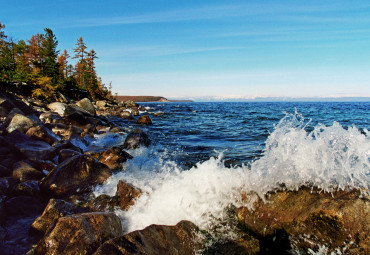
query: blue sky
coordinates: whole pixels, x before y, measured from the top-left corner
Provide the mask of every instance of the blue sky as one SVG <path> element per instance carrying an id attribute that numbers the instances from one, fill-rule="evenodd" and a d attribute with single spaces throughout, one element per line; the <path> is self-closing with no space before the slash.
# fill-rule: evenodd
<path id="1" fill-rule="evenodd" d="M 252 98 L 258 96 L 310 97 L 341 96 L 370 96 L 370 1 L 282 1 L 278 0 L 264 1 L 158 1 L 152 0 L 118 1 L 71 1 L 67 0 L 35 1 L 1 0 L 0 19 L 6 26 L 5 33 L 16 40 L 23 39 L 28 40 L 33 34 L 42 33 L 44 28 L 50 27 L 57 36 L 60 50 L 68 49 L 70 56 L 77 40 L 82 35 L 89 49 L 94 49 L 98 53 L 97 68 L 98 73 L 106 84 L 112 81 L 113 91 L 123 95 L 159 95 L 171 98 L 180 97 L 194 98 L 207 96 L 232 98 L 237 97 Z"/>

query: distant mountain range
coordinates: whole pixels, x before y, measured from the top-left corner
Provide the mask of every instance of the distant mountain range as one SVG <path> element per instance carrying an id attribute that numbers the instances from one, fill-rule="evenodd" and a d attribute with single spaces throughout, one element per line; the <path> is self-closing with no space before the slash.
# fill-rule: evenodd
<path id="1" fill-rule="evenodd" d="M 115 97 L 118 101 L 122 101 L 124 102 L 130 100 L 134 101 L 135 102 L 191 102 L 194 100 L 182 99 L 177 99 L 173 100 L 160 96 L 115 96 Z"/>

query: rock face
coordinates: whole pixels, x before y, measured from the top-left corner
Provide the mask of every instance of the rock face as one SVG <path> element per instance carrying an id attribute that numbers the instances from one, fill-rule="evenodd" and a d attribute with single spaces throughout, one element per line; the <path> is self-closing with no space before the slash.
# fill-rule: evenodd
<path id="1" fill-rule="evenodd" d="M 92 187 L 98 184 L 102 184 L 105 180 L 111 176 L 112 172 L 106 165 L 99 162 L 91 156 L 85 155 L 77 155 L 64 161 L 49 173 L 42 183 L 42 187 L 50 191 L 54 195 L 58 197 L 62 197 L 67 195 L 83 193 L 90 191 Z"/>
<path id="2" fill-rule="evenodd" d="M 52 254 L 91 254 L 104 242 L 110 239 L 121 236 L 123 233 L 120 219 L 115 215 L 111 213 L 102 213 L 96 212 L 94 213 L 86 213 L 67 216 L 59 218 L 55 224 L 42 239 L 39 243 L 34 252 L 34 254 L 41 254 L 45 255 Z"/>
<path id="3" fill-rule="evenodd" d="M 304 253 L 310 249 L 317 252 L 319 248 L 325 246 L 329 252 L 336 252 L 339 250 L 346 254 L 370 254 L 370 204 L 369 197 L 361 196 L 358 191 L 345 192 L 341 191 L 333 192 L 332 194 L 314 191 L 308 188 L 302 188 L 297 191 L 283 191 L 271 194 L 267 199 L 267 204 L 260 200 L 254 204 L 254 211 L 244 207 L 237 209 L 237 215 L 239 220 L 244 226 L 247 232 L 259 240 L 261 252 L 269 253 L 273 247 L 279 246 L 286 251 L 292 247 L 296 251 Z M 281 240 L 276 242 L 274 246 L 274 240 Z"/>
<path id="4" fill-rule="evenodd" d="M 81 100 L 76 103 L 76 105 L 80 107 L 88 112 L 95 117 L 96 113 L 95 109 L 92 103 L 88 98 L 85 98 Z"/>
<path id="5" fill-rule="evenodd" d="M 134 131 L 130 132 L 127 136 L 123 146 L 123 148 L 128 149 L 136 149 L 140 147 L 141 146 L 148 146 L 152 143 L 151 142 L 147 134 L 145 133 L 140 129 L 135 129 Z"/>
<path id="6" fill-rule="evenodd" d="M 122 210 L 127 210 L 130 206 L 134 204 L 134 200 L 139 197 L 142 193 L 142 191 L 138 188 L 128 183 L 124 182 L 121 179 L 117 185 L 116 197 L 117 196 L 119 201 L 119 205 Z"/>
<path id="7" fill-rule="evenodd" d="M 152 122 L 151 118 L 147 115 L 144 115 L 139 117 L 137 122 L 138 124 L 147 125 L 151 125 L 152 123 Z"/>
<path id="8" fill-rule="evenodd" d="M 98 255 L 112 254 L 116 255 L 123 254 L 151 254 L 155 255 L 166 254 L 185 254 L 183 255 L 194 254 L 198 250 L 199 245 L 196 241 L 196 235 L 197 227 L 192 223 L 188 221 L 182 221 L 174 226 L 152 225 L 142 230 L 132 232 L 117 238 L 107 241 L 93 254 Z"/>
<path id="9" fill-rule="evenodd" d="M 47 230 L 55 221 L 61 217 L 78 213 L 83 213 L 88 212 L 87 208 L 76 206 L 75 204 L 67 202 L 63 200 L 59 199 L 50 199 L 50 200 L 46 207 L 41 216 L 40 216 L 32 223 L 31 228 L 31 232 L 38 234 L 45 234 Z"/>

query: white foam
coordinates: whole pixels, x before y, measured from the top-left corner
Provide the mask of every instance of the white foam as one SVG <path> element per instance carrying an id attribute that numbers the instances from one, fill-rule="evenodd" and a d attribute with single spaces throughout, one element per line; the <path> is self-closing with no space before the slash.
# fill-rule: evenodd
<path id="1" fill-rule="evenodd" d="M 136 156 L 126 164 L 126 172 L 119 173 L 111 177 L 104 186 L 97 189 L 95 195 L 105 193 L 114 196 L 118 180 L 122 179 L 142 189 L 144 193 L 127 212 L 118 212 L 123 221 L 126 231 L 141 229 L 151 224 L 164 224 L 173 225 L 182 220 L 190 220 L 202 228 L 210 230 L 216 221 L 226 217 L 225 208 L 231 205 L 242 206 L 241 197 L 243 193 L 255 192 L 261 196 L 268 191 L 273 190 L 284 184 L 290 189 L 297 189 L 300 185 L 309 183 L 328 191 L 337 188 L 359 188 L 368 192 L 370 185 L 370 148 L 369 133 L 365 129 L 362 134 L 354 125 L 347 130 L 337 123 L 327 127 L 322 125 L 316 126 L 313 132 L 308 133 L 305 129 L 306 121 L 298 114 L 287 114 L 275 128 L 274 132 L 267 139 L 264 154 L 260 159 L 252 163 L 250 167 L 245 166 L 232 168 L 225 168 L 222 159 L 222 154 L 217 158 L 212 158 L 186 171 L 181 170 L 174 162 L 162 160 L 161 153 L 156 152 L 158 148 L 141 149 L 129 152 Z"/>

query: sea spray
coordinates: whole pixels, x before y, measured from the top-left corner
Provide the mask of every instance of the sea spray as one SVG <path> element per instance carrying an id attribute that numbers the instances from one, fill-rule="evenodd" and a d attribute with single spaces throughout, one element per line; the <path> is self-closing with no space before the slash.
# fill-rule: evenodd
<path id="1" fill-rule="evenodd" d="M 361 133 L 355 126 L 345 129 L 338 123 L 334 122 L 332 126 L 316 125 L 311 133 L 305 130 L 307 123 L 300 114 L 286 114 L 267 139 L 263 156 L 248 166 L 226 168 L 221 154 L 184 171 L 174 162 L 167 160 L 163 160 L 163 153 L 156 152 L 157 148 L 153 147 L 136 151 L 134 159 L 127 162 L 125 166 L 126 171 L 116 174 L 109 179 L 106 184 L 95 191 L 96 196 L 103 193 L 114 195 L 118 180 L 122 179 L 142 189 L 144 193 L 128 211 L 118 211 L 127 232 L 143 228 L 151 224 L 162 224 L 173 225 L 182 220 L 190 220 L 203 229 L 212 230 L 218 222 L 222 222 L 228 217 L 226 209 L 231 206 L 246 206 L 243 194 L 258 193 L 262 198 L 266 192 L 278 189 L 283 186 L 292 190 L 297 189 L 302 185 L 312 185 L 327 191 L 338 189 L 361 189 L 365 192 L 369 191 L 370 179 L 370 144 L 368 132 L 365 128 Z"/>

